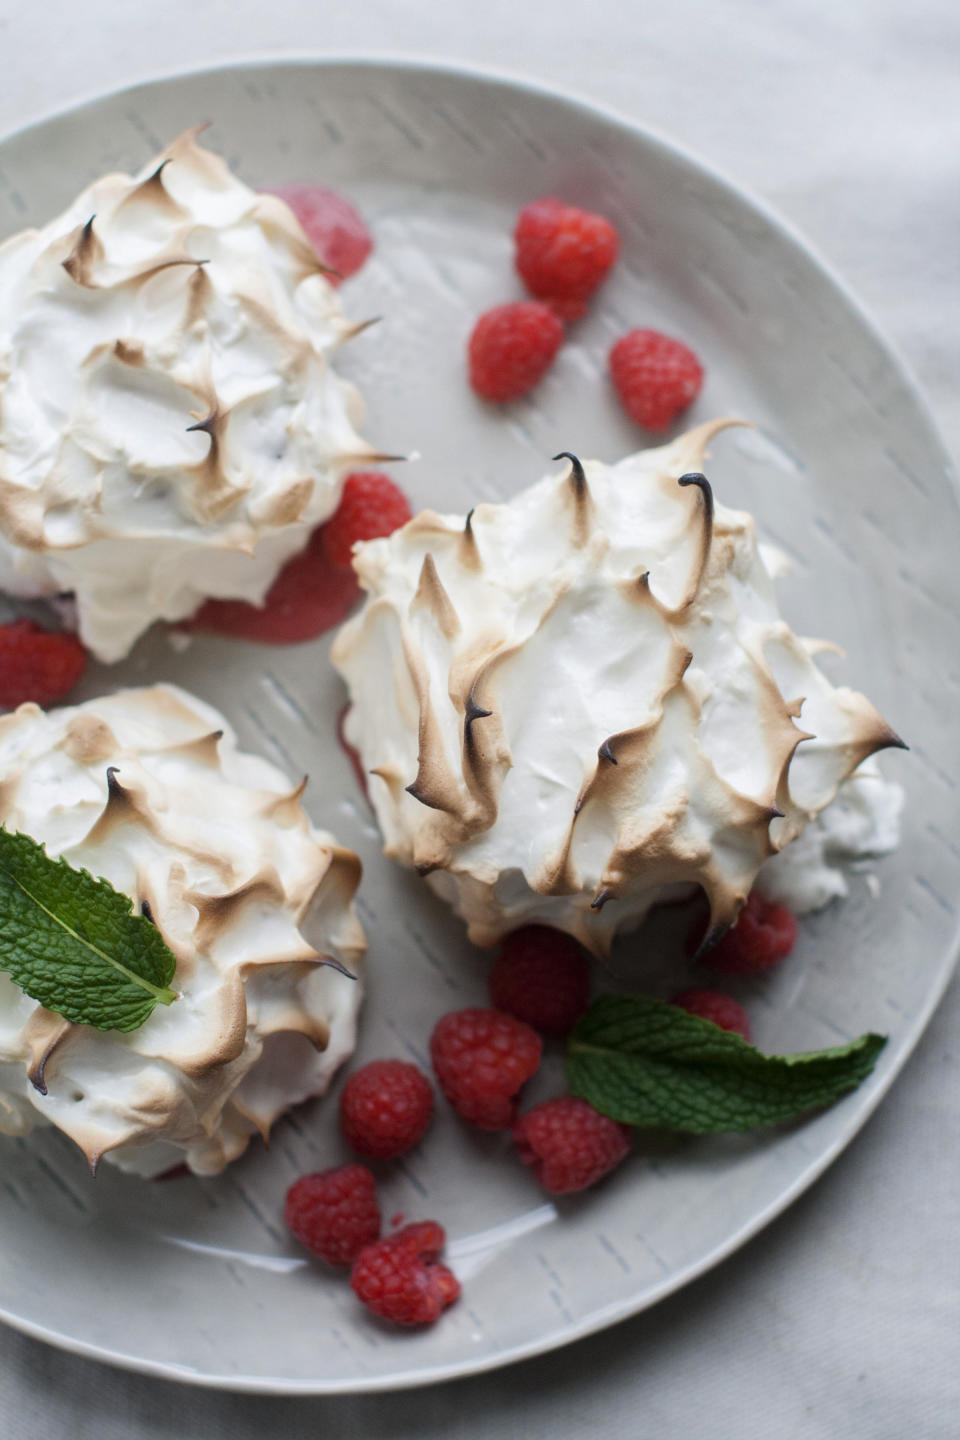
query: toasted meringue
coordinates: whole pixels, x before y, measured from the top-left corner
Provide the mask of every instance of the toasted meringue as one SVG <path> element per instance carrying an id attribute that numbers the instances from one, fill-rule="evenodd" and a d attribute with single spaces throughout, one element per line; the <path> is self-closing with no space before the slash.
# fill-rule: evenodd
<path id="1" fill-rule="evenodd" d="M 235 736 L 217 710 L 173 686 L 156 685 L 45 713 L 30 703 L 0 719 L 0 820 L 46 844 L 48 853 L 104 877 L 149 913 L 176 957 L 175 1003 L 157 1007 L 141 1028 L 127 1035 L 71 1024 L 42 1007 L 0 973 L 0 1134 L 22 1135 L 44 1121 L 59 1127 L 82 1148 L 94 1169 L 102 1156 L 140 1174 L 158 1173 L 184 1161 L 196 1174 L 214 1174 L 243 1152 L 255 1131 L 265 1135 L 284 1109 L 324 1090 L 354 1044 L 365 939 L 351 902 L 361 873 L 358 857 L 312 827 L 301 805 L 301 791 L 269 762 L 238 750 Z"/>
<path id="2" fill-rule="evenodd" d="M 866 757 L 900 741 L 866 698 L 851 690 L 832 686 L 779 613 L 751 515 L 716 505 L 702 469 L 707 443 L 728 421 L 717 421 L 614 465 L 573 462 L 505 504 L 481 504 L 465 518 L 424 512 L 392 536 L 357 547 L 354 564 L 368 599 L 336 638 L 332 656 L 351 693 L 345 735 L 361 756 L 388 855 L 417 869 L 467 922 L 471 939 L 484 946 L 525 922 L 541 921 L 570 932 L 598 955 L 607 952 L 615 931 L 639 924 L 655 902 L 701 886 L 710 903 L 713 934 L 734 921 L 763 862 L 798 836 Z"/>
<path id="3" fill-rule="evenodd" d="M 834 900 L 847 898 L 853 877 L 860 876 L 875 894 L 880 886 L 873 867 L 876 860 L 896 850 L 900 840 L 901 817 L 905 798 L 902 786 L 883 775 L 875 759 L 868 759 L 840 786 L 834 800 L 791 843 L 764 863 L 757 878 L 757 888 L 768 899 L 785 905 L 796 915 L 818 910 Z"/>
<path id="4" fill-rule="evenodd" d="M 64 213 L 40 230 L 25 230 L 0 245 L 0 587 L 22 596 L 74 593 L 81 638 L 101 661 L 118 661 L 152 621 L 184 619 L 210 595 L 260 603 L 280 567 L 337 506 L 346 470 L 375 453 L 354 431 L 363 410 L 358 395 L 331 367 L 331 352 L 361 327 L 348 321 L 316 255 L 291 210 L 278 197 L 253 192 L 188 132 L 133 177 L 111 173 L 85 189 Z"/>

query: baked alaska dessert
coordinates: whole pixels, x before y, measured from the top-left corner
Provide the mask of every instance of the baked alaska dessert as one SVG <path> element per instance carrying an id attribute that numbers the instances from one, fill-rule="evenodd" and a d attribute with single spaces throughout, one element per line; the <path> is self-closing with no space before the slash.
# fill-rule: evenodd
<path id="1" fill-rule="evenodd" d="M 266 760 L 239 751 L 234 734 L 218 711 L 174 686 L 156 684 L 46 713 L 30 703 L 0 719 L 0 820 L 45 844 L 48 854 L 106 879 L 155 922 L 176 959 L 174 1004 L 157 1006 L 140 1028 L 126 1034 L 73 1024 L 41 1006 L 0 972 L 0 1135 L 24 1135 L 40 1124 L 54 1124 L 80 1146 L 94 1169 L 101 1157 L 147 1176 L 184 1163 L 201 1176 L 218 1172 L 293 1104 L 323 1092 L 354 1044 L 365 939 L 351 902 L 361 873 L 358 858 L 312 826 L 300 802 L 303 791 Z"/>
<path id="2" fill-rule="evenodd" d="M 566 457 L 562 469 L 503 504 L 480 504 L 466 517 L 423 512 L 392 536 L 357 547 L 354 564 L 367 600 L 337 636 L 332 657 L 350 689 L 344 737 L 359 752 L 389 856 L 417 870 L 466 921 L 472 941 L 487 946 L 512 929 L 537 920 L 569 932 L 596 954 L 605 954 L 616 931 L 638 925 L 655 903 L 704 891 L 710 906 L 709 940 L 734 922 L 763 864 L 803 835 L 874 752 L 901 742 L 863 694 L 832 685 L 813 660 L 817 645 L 796 637 L 778 612 L 770 570 L 750 515 L 717 505 L 702 471 L 707 443 L 731 421 L 717 421 L 611 466 Z M 856 855 L 895 844 L 899 792 L 870 772 L 855 781 L 867 821 L 850 827 Z M 807 899 L 822 904 L 845 885 L 836 871 L 851 835 L 822 823 L 808 857 L 821 871 Z M 771 888 L 782 897 L 786 887 L 781 873 Z"/>
<path id="3" fill-rule="evenodd" d="M 40 230 L 28 229 L 0 244 L 0 588 L 23 597 L 73 593 L 80 637 L 99 660 L 116 662 L 154 620 L 183 620 L 209 596 L 261 603 L 278 570 L 336 508 L 346 472 L 376 454 L 355 432 L 362 408 L 358 394 L 331 367 L 332 352 L 362 326 L 347 320 L 323 267 L 290 208 L 274 195 L 256 193 L 234 176 L 222 160 L 199 146 L 191 130 L 133 176 L 110 174 L 85 189 L 63 214 Z"/>

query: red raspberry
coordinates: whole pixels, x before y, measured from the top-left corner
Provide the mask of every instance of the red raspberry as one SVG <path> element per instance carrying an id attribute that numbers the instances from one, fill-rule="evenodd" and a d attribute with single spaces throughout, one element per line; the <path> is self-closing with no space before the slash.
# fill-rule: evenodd
<path id="1" fill-rule="evenodd" d="M 488 310 L 477 321 L 469 341 L 468 352 L 470 382 L 475 392 L 484 399 L 501 402 L 521 397 L 534 387 L 550 367 L 563 340 L 563 325 L 548 306 L 532 300 L 505 304 Z"/>
<path id="2" fill-rule="evenodd" d="M 567 1096 L 539 1104 L 515 1121 L 513 1128 L 513 1138 L 523 1163 L 533 1166 L 535 1175 L 544 1189 L 551 1194 L 571 1193 L 591 1186 L 616 1167 L 629 1152 L 631 1141 L 631 1129 L 602 1115 L 584 1100 Z"/>
<path id="3" fill-rule="evenodd" d="M 702 988 L 689 988 L 675 995 L 670 1003 L 713 1023 L 726 1031 L 740 1034 L 745 1041 L 750 1041 L 751 1035 L 749 1018 L 744 1008 L 732 998 L 720 992 Z"/>
<path id="4" fill-rule="evenodd" d="M 702 963 L 718 973 L 733 975 L 755 975 L 763 973 L 774 967 L 791 952 L 797 937 L 797 920 L 784 906 L 767 901 L 756 891 L 752 891 L 733 928 L 702 957 Z"/>
<path id="5" fill-rule="evenodd" d="M 621 338 L 611 349 L 609 359 L 611 375 L 623 406 L 634 421 L 652 431 L 665 431 L 677 414 L 691 404 L 701 389 L 704 371 L 695 353 L 682 342 L 650 329 L 636 329 Z"/>
<path id="6" fill-rule="evenodd" d="M 350 1279 L 351 1286 L 358 1297 L 375 1315 L 405 1326 L 433 1323 L 460 1294 L 459 1283 L 453 1273 L 437 1259 L 445 1244 L 445 1232 L 437 1222 L 428 1221 L 412 1224 L 364 1248 L 355 1260 Z"/>
<path id="7" fill-rule="evenodd" d="M 361 1154 L 379 1158 L 390 1158 L 400 1155 L 418 1143 L 428 1127 L 433 1114 L 434 1098 L 432 1085 L 415 1065 L 398 1058 L 370 1062 L 354 1073 L 347 1082 L 340 1100 L 340 1120 L 342 1131 L 348 1143 Z"/>
<path id="8" fill-rule="evenodd" d="M 538 1030 L 554 1034 L 563 1034 L 570 1030 L 589 1005 L 590 967 L 585 953 L 572 937 L 545 925 L 528 925 L 507 935 L 489 977 L 490 996 L 495 1007 L 512 1015 Z"/>
<path id="9" fill-rule="evenodd" d="M 353 570 L 332 567 L 323 552 L 323 528 L 313 532 L 305 548 L 284 565 L 267 594 L 263 606 L 256 606 L 240 600 L 208 600 L 188 623 L 188 628 L 215 632 L 249 640 L 280 644 L 294 643 L 311 639 L 341 622 L 361 593 Z"/>
<path id="10" fill-rule="evenodd" d="M 493 1009 L 469 1008 L 445 1015 L 436 1024 L 431 1039 L 431 1059 L 441 1088 L 449 1101 L 463 1118 L 485 1129 L 504 1129 L 512 1123 L 516 1109 L 516 1096 L 522 1086 L 537 1070 L 542 1052 L 542 1041 L 535 1031 L 512 1016 Z"/>
<path id="11" fill-rule="evenodd" d="M 549 301 L 556 314 L 564 320 L 574 320 L 586 313 L 586 303 L 607 275 L 619 253 L 619 237 L 613 225 L 602 216 L 564 203 L 555 198 L 548 197 L 530 203 L 520 211 L 515 230 L 516 267 L 528 290 L 537 297 Z"/>
<path id="12" fill-rule="evenodd" d="M 380 472 L 352 472 L 346 479 L 339 507 L 321 530 L 324 556 L 334 565 L 350 569 L 352 549 L 355 543 L 389 535 L 412 518 L 407 498 L 388 476 Z"/>
<path id="13" fill-rule="evenodd" d="M 29 619 L 0 626 L 0 707 L 12 709 L 28 701 L 45 707 L 60 700 L 79 680 L 85 669 L 87 658 L 83 645 L 75 635 L 64 632 L 46 632 Z"/>
<path id="14" fill-rule="evenodd" d="M 292 209 L 322 263 L 339 273 L 329 279 L 335 284 L 359 270 L 372 251 L 372 239 L 365 223 L 353 205 L 342 196 L 324 187 L 301 182 L 266 188 L 266 192 L 280 197 Z"/>
<path id="15" fill-rule="evenodd" d="M 381 1229 L 381 1219 L 373 1175 L 364 1165 L 351 1164 L 321 1172 L 302 1176 L 288 1189 L 285 1206 L 285 1222 L 295 1237 L 315 1255 L 334 1266 L 349 1266 L 364 1247 L 377 1239 Z"/>

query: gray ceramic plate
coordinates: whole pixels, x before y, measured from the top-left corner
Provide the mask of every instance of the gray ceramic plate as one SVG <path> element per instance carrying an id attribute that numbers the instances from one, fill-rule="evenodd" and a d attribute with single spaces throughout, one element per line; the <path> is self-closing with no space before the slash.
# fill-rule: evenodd
<path id="1" fill-rule="evenodd" d="M 892 1036 L 873 1080 L 828 1113 L 789 1133 L 702 1141 L 634 1160 L 600 1191 L 553 1207 L 519 1166 L 502 1162 L 506 1139 L 467 1133 L 443 1114 L 428 1142 L 385 1179 L 386 1211 L 444 1220 L 465 1298 L 431 1331 L 396 1336 L 365 1318 L 344 1284 L 322 1278 L 285 1238 L 280 1218 L 284 1189 L 298 1173 L 339 1159 L 332 1105 L 306 1107 L 219 1180 L 145 1184 L 102 1169 L 92 1183 L 78 1154 L 52 1134 L 0 1145 L 0 1308 L 11 1325 L 74 1351 L 169 1377 L 232 1388 L 319 1393 L 415 1385 L 489 1368 L 563 1344 L 648 1306 L 727 1255 L 796 1198 L 857 1132 L 909 1054 L 946 982 L 955 954 L 958 880 L 956 748 L 960 519 L 943 452 L 916 389 L 851 298 L 780 222 L 695 160 L 627 122 L 523 83 L 417 64 L 297 61 L 240 66 L 163 81 L 94 102 L 9 138 L 0 148 L 0 234 L 47 217 L 103 169 L 136 167 L 185 126 L 210 119 L 209 139 L 253 185 L 314 178 L 351 194 L 371 221 L 377 252 L 343 293 L 351 313 L 385 317 L 351 347 L 343 365 L 369 396 L 368 435 L 388 450 L 421 452 L 401 477 L 417 504 L 457 510 L 531 483 L 560 448 L 610 460 L 643 442 L 613 402 L 602 374 L 611 338 L 639 322 L 686 336 L 705 360 L 709 378 L 693 418 L 735 411 L 759 426 L 718 440 L 711 475 L 723 500 L 750 508 L 797 565 L 781 596 L 795 629 L 836 638 L 850 654 L 838 671 L 866 690 L 912 747 L 887 759 L 909 791 L 904 845 L 882 868 L 878 901 L 860 884 L 849 901 L 806 923 L 792 962 L 749 1001 L 764 1048 L 809 1048 L 874 1028 Z M 420 1056 L 434 1016 L 482 997 L 484 962 L 419 882 L 388 867 L 333 731 L 342 696 L 321 642 L 278 650 L 199 637 L 184 654 L 155 634 L 122 666 L 90 675 L 86 693 L 159 678 L 175 680 L 226 709 L 247 744 L 311 779 L 310 809 L 363 855 L 372 978 L 361 1053 Z M 554 191 L 611 215 L 623 235 L 623 261 L 536 397 L 494 415 L 475 402 L 463 379 L 464 340 L 478 311 L 519 293 L 511 269 L 510 222 L 525 200 Z"/>

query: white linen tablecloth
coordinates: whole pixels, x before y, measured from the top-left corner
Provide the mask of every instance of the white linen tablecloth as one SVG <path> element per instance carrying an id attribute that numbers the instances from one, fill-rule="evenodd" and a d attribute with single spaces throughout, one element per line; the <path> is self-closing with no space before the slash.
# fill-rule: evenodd
<path id="1" fill-rule="evenodd" d="M 771 202 L 796 224 L 842 274 L 913 365 L 955 455 L 960 434 L 960 7 L 947 0 L 548 0 L 372 0 L 345 6 L 297 0 L 0 0 L 0 131 L 7 132 L 70 101 L 181 67 L 266 52 L 405 53 L 500 66 L 599 101 L 670 134 Z M 875 1117 L 833 1169 L 779 1221 L 716 1271 L 646 1314 L 561 1352 L 484 1377 L 402 1395 L 307 1400 L 227 1395 L 121 1373 L 0 1330 L 0 1439 L 111 1440 L 332 1436 L 336 1440 L 513 1440 L 513 1436 L 571 1440 L 604 1435 L 795 1440 L 954 1440 L 960 1433 L 960 1191 L 958 1183 L 960 992 L 955 984 L 905 1072 Z"/>

